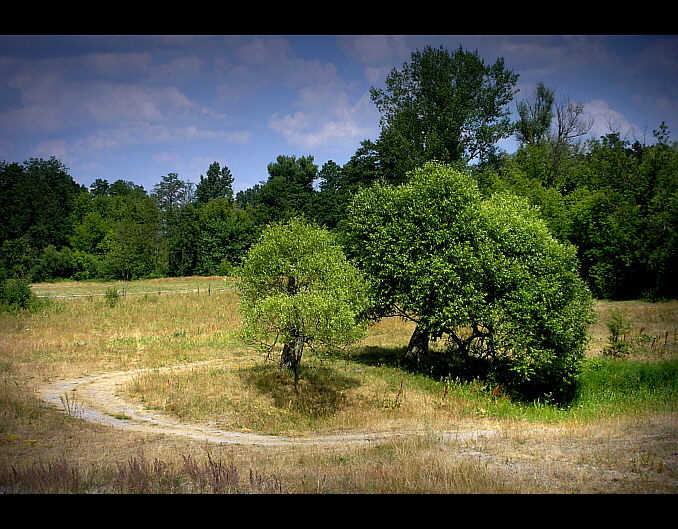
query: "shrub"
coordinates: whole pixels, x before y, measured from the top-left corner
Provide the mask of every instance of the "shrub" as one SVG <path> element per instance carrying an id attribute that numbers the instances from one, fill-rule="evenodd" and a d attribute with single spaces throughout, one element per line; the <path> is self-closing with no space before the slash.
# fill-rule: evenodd
<path id="1" fill-rule="evenodd" d="M 117 291 L 118 290 L 113 287 L 107 289 L 105 295 L 105 299 L 107 304 L 112 308 L 116 306 L 119 300 L 119 295 Z"/>
<path id="2" fill-rule="evenodd" d="M 631 322 L 625 314 L 620 309 L 612 309 L 610 318 L 606 323 L 610 336 L 610 341 L 607 347 L 603 351 L 604 354 L 611 356 L 618 357 L 627 355 L 630 351 L 630 346 L 625 337 L 626 333 L 630 332 L 632 327 Z"/>
<path id="3" fill-rule="evenodd" d="M 22 309 L 28 308 L 35 298 L 30 287 L 30 283 L 27 279 L 17 278 L 6 279 L 4 276 L 0 278 L 0 310 L 13 312 Z"/>

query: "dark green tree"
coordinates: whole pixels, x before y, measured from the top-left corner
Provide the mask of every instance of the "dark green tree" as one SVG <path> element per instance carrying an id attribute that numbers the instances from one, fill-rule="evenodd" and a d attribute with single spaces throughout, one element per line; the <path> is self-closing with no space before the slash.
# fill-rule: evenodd
<path id="1" fill-rule="evenodd" d="M 110 184 L 106 179 L 101 179 L 99 178 L 94 180 L 94 181 L 90 186 L 90 192 L 93 197 L 103 196 L 109 194 Z"/>
<path id="2" fill-rule="evenodd" d="M 491 65 L 485 63 L 476 52 L 469 52 L 459 48 L 451 53 L 442 47 L 438 49 L 428 46 L 423 51 L 412 52 L 411 63 L 404 63 L 401 70 L 392 69 L 387 77 L 385 89 L 371 88 L 372 98 L 381 114 L 381 133 L 376 145 L 384 172 L 392 179 L 403 181 L 406 172 L 433 160 L 449 163 L 460 161 L 466 163 L 474 159 L 482 159 L 491 153 L 497 141 L 510 135 L 513 129 L 506 106 L 513 98 L 517 75 L 505 68 L 503 59 L 498 59 Z"/>
<path id="3" fill-rule="evenodd" d="M 269 176 L 266 182 L 263 182 L 255 197 L 254 205 L 263 224 L 290 219 L 298 215 L 308 215 L 314 191 L 313 184 L 317 177 L 318 169 L 317 165 L 313 163 L 313 156 L 303 156 L 299 158 L 293 156 L 279 155 L 275 162 L 268 164 L 268 170 Z"/>
<path id="4" fill-rule="evenodd" d="M 198 261 L 198 248 L 200 237 L 199 211 L 200 207 L 196 204 L 192 203 L 182 207 L 174 218 L 170 236 L 168 240 L 168 272 L 170 276 L 178 277 L 194 275 L 196 273 Z"/>
<path id="5" fill-rule="evenodd" d="M 76 197 L 85 189 L 75 182 L 61 162 L 53 157 L 48 160 L 40 159 L 31 159 L 21 164 L 14 163 L 10 164 L 0 163 L 0 206 L 0 242 L 24 237 L 31 247 L 39 251 L 50 244 L 59 247 L 66 245 L 72 229 L 71 213 Z"/>
<path id="6" fill-rule="evenodd" d="M 228 167 L 220 168 L 219 162 L 214 161 L 209 167 L 206 173 L 206 176 L 200 175 L 200 181 L 197 185 L 195 191 L 196 200 L 201 203 L 207 203 L 209 200 L 221 198 L 233 199 L 233 189 L 232 187 L 234 179 Z"/>
<path id="7" fill-rule="evenodd" d="M 162 176 L 161 181 L 154 186 L 151 196 L 156 202 L 166 221 L 169 221 L 181 207 L 193 201 L 194 197 L 194 191 L 192 183 L 181 180 L 177 173 L 169 173 L 165 176 Z"/>
<path id="8" fill-rule="evenodd" d="M 162 214 L 156 202 L 149 197 L 138 199 L 128 197 L 123 203 L 125 207 L 124 211 L 119 214 L 110 231 L 101 245 L 104 249 L 102 268 L 107 278 L 130 280 L 152 277 L 160 277 L 167 274 L 167 244 L 163 234 L 162 224 L 163 220 Z"/>
<path id="9" fill-rule="evenodd" d="M 235 208 L 231 200 L 223 198 L 211 201 L 198 210 L 198 233 L 196 270 L 198 274 L 210 275 L 214 274 L 225 275 L 239 265 L 250 247 L 258 237 L 264 227 L 257 224 L 253 209 L 244 209 Z"/>
<path id="10" fill-rule="evenodd" d="M 544 143 L 548 138 L 554 116 L 554 108 L 555 98 L 554 91 L 548 88 L 540 81 L 531 100 L 523 100 L 518 102 L 517 109 L 519 116 L 519 120 L 516 126 L 516 136 L 519 142 L 526 145 L 539 145 Z"/>

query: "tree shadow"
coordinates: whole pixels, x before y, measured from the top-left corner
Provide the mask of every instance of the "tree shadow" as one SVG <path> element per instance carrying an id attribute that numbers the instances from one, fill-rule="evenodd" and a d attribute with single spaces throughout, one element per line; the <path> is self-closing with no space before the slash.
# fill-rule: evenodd
<path id="1" fill-rule="evenodd" d="M 353 361 L 369 366 L 377 366 L 394 367 L 403 368 L 403 359 L 407 348 L 402 346 L 364 346 L 347 353 L 346 357 Z"/>
<path id="2" fill-rule="evenodd" d="M 272 364 L 249 368 L 241 373 L 243 380 L 262 394 L 272 398 L 275 406 L 310 418 L 320 418 L 330 416 L 340 411 L 346 402 L 344 391 L 359 386 L 361 382 L 356 378 L 346 376 L 331 368 L 322 366 L 300 366 L 300 377 L 296 391 L 294 385 L 294 375 L 291 370 L 282 369 Z"/>

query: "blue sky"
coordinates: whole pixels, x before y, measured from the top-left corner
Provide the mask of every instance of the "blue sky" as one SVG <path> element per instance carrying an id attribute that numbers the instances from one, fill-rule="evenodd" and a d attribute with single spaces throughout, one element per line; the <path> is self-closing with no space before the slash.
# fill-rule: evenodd
<path id="1" fill-rule="evenodd" d="M 130 180 L 150 191 L 170 171 L 195 184 L 213 161 L 232 170 L 236 192 L 267 178 L 267 165 L 279 155 L 313 156 L 319 166 L 331 159 L 343 166 L 364 139 L 376 139 L 379 134 L 379 114 L 368 93 L 371 86 L 382 87 L 388 71 L 410 61 L 412 52 L 427 46 L 476 50 L 488 64 L 503 56 L 506 67 L 519 75 L 516 98 L 510 107 L 515 112 L 516 102 L 529 97 L 540 80 L 556 91 L 556 98 L 578 101 L 595 124 L 590 132 L 595 138 L 614 130 L 629 139 L 653 144 L 652 130 L 665 120 L 674 138 L 678 137 L 678 37 L 674 35 L 568 36 L 504 35 L 367 35 L 235 36 L 149 35 L 77 36 L 0 35 L 0 160 L 13 162 L 57 156 L 77 182 L 88 186 L 97 178 Z M 511 151 L 515 143 L 508 141 L 500 146 Z"/>

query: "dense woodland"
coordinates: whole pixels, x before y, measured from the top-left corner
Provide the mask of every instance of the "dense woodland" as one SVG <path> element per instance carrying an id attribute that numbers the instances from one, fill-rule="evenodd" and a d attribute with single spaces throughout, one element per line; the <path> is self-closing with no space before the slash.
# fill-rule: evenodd
<path id="1" fill-rule="evenodd" d="M 407 180 L 409 172 L 432 159 L 453 165 L 475 181 L 485 197 L 504 190 L 524 197 L 537 208 L 556 238 L 576 246 L 582 274 L 596 298 L 677 298 L 678 256 L 678 143 L 670 140 L 670 132 L 662 122 L 649 140 L 626 137 L 618 130 L 590 140 L 580 104 L 557 100 L 555 92 L 539 83 L 533 95 L 514 101 L 517 76 L 505 68 L 501 59 L 488 66 L 474 52 L 428 49 L 412 54 L 412 62 L 392 71 L 383 90 L 372 89 L 372 98 L 382 116 L 380 137 L 364 140 L 349 161 L 342 166 L 330 160 L 319 168 L 312 155 L 299 157 L 282 155 L 268 165 L 268 176 L 252 187 L 234 194 L 235 178 L 225 163 L 213 162 L 195 185 L 174 172 L 160 177 L 150 190 L 122 178 L 113 182 L 98 179 L 88 188 L 76 183 L 59 159 L 0 162 L 0 275 L 37 282 L 64 278 L 80 280 L 130 280 L 162 276 L 233 275 L 246 252 L 269 223 L 302 216 L 341 235 L 346 228 L 345 213 L 354 193 L 376 182 L 398 185 Z M 519 148 L 512 154 L 496 150 L 497 140 L 513 135 L 519 140 Z M 518 109 L 519 120 L 510 122 L 509 105 Z"/>

